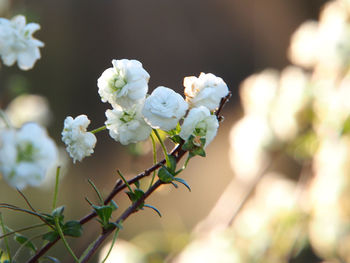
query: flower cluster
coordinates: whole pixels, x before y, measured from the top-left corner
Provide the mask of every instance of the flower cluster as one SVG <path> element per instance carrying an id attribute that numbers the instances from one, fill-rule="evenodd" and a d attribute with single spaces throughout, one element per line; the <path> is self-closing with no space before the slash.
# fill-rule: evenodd
<path id="1" fill-rule="evenodd" d="M 56 163 L 58 153 L 55 143 L 47 134 L 44 128 L 35 123 L 26 123 L 18 130 L 7 128 L 0 131 L 0 172 L 5 180 L 12 186 L 21 189 L 25 188 L 27 185 L 38 186 L 42 183 L 48 170 Z"/>
<path id="2" fill-rule="evenodd" d="M 148 83 L 150 76 L 139 61 L 135 60 L 122 59 L 112 61 L 113 67 L 106 69 L 97 81 L 98 91 L 102 101 L 110 103 L 113 108 L 106 111 L 107 119 L 105 123 L 111 137 L 124 145 L 145 140 L 149 137 L 153 129 L 159 129 L 169 133 L 178 127 L 179 121 L 184 119 L 181 131 L 177 131 L 178 135 L 187 143 L 202 148 L 207 146 L 215 136 L 218 128 L 218 121 L 213 112 L 219 105 L 221 99 L 227 95 L 229 91 L 227 86 L 222 79 L 211 74 L 202 73 L 198 78 L 193 76 L 184 78 L 186 101 L 181 95 L 166 87 L 162 86 L 156 87 L 151 94 L 147 96 L 148 88 Z M 88 124 L 86 116 L 84 124 L 79 126 L 80 116 L 73 120 L 70 116 L 66 119 L 62 137 L 73 160 L 81 160 L 92 153 L 96 142 L 94 135 L 85 130 Z"/>
<path id="3" fill-rule="evenodd" d="M 32 36 L 34 32 L 40 29 L 40 25 L 36 23 L 30 23 L 26 24 L 26 19 L 23 15 L 19 15 L 9 20 L 4 18 L 0 18 L 0 55 L 5 65 L 11 66 L 17 61 L 19 68 L 23 70 L 28 70 L 32 68 L 34 64 L 40 57 L 40 52 L 39 47 L 43 47 L 44 43 L 36 39 Z"/>
<path id="4" fill-rule="evenodd" d="M 258 207 L 250 210 L 248 202 L 233 226 L 235 240 L 241 245 L 243 239 L 247 246 L 239 250 L 244 262 L 269 262 L 273 261 L 284 262 L 297 241 L 286 237 L 290 231 L 300 228 L 297 240 L 308 240 L 311 248 L 317 256 L 331 262 L 350 262 L 350 235 L 348 229 L 350 217 L 345 211 L 350 199 L 350 181 L 349 177 L 350 163 L 350 70 L 350 2 L 346 0 L 335 0 L 327 2 L 322 10 L 318 21 L 308 21 L 302 24 L 292 36 L 289 51 L 289 57 L 294 65 L 279 71 L 270 69 L 254 74 L 242 82 L 240 93 L 245 116 L 232 128 L 230 136 L 231 141 L 230 158 L 235 175 L 245 184 L 258 176 L 271 159 L 276 160 L 275 155 L 289 156 L 273 166 L 284 167 L 283 171 L 289 172 L 285 167 L 299 165 L 301 172 L 299 176 L 293 175 L 294 180 L 299 177 L 299 183 L 293 182 L 294 204 L 289 210 L 294 215 L 284 219 L 277 217 L 282 215 L 280 209 L 276 209 L 279 215 L 275 215 L 262 224 L 255 219 L 266 217 L 266 207 L 263 207 L 264 215 L 259 215 Z M 247 239 L 247 233 L 240 234 L 241 230 L 253 225 L 264 227 L 257 232 L 252 232 Z M 280 238 L 276 238 L 275 223 L 291 227 L 285 228 Z M 267 254 L 256 261 L 256 255 L 261 255 L 267 245 L 273 258 Z M 284 191 L 270 200 L 283 200 L 283 195 L 288 191 Z M 294 216 L 299 222 L 293 226 L 290 220 Z M 263 192 L 265 196 L 273 190 L 266 188 Z M 279 169 L 279 177 L 292 177 L 287 174 L 281 174 Z M 267 244 L 265 240 L 276 240 L 276 243 Z M 252 254 L 246 259 L 247 252 Z M 284 241 L 285 250 L 281 248 Z M 262 199 L 259 195 L 256 199 Z"/>
<path id="5" fill-rule="evenodd" d="M 90 121 L 86 115 L 80 115 L 74 119 L 69 116 L 65 119 L 64 124 L 64 128 L 62 132 L 62 138 L 63 142 L 67 145 L 67 150 L 70 155 L 73 159 L 74 164 L 76 160 L 80 161 L 86 156 L 88 156 L 93 153 L 93 149 L 96 143 L 96 139 L 95 135 L 90 132 L 86 131 L 87 127 L 90 123 Z"/>

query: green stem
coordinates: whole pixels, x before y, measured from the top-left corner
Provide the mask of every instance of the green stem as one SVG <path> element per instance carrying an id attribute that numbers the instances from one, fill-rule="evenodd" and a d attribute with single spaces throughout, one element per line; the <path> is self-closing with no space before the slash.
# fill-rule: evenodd
<path id="1" fill-rule="evenodd" d="M 101 194 L 93 182 L 89 179 L 88 180 L 89 184 L 92 186 L 98 197 L 100 204 L 103 205 L 103 199 Z"/>
<path id="2" fill-rule="evenodd" d="M 54 192 L 53 205 L 53 211 L 56 208 L 57 202 L 58 191 L 59 181 L 60 168 L 62 167 L 58 166 L 56 170 L 56 175 L 55 188 Z"/>
<path id="3" fill-rule="evenodd" d="M 44 226 L 48 225 L 44 223 L 40 224 L 38 224 L 23 228 L 9 232 L 1 236 L 0 235 L 0 239 L 4 238 L 8 236 L 13 235 L 13 234 L 22 232 L 28 230 L 43 226 Z"/>
<path id="4" fill-rule="evenodd" d="M 156 144 L 155 139 L 152 134 L 150 136 L 152 141 L 153 153 L 153 164 L 155 165 L 157 163 L 157 159 Z M 149 187 L 150 188 L 153 184 L 155 178 L 156 172 L 157 171 L 154 171 L 152 177 Z"/>
<path id="5" fill-rule="evenodd" d="M 161 145 L 166 161 L 167 166 L 170 167 L 171 167 L 171 165 L 167 151 L 163 141 L 160 136 L 157 130 L 155 129 L 153 129 L 153 131 L 155 134 L 157 138 Z"/>
<path id="6" fill-rule="evenodd" d="M 118 228 L 115 232 L 115 234 L 114 234 L 112 242 L 110 247 L 106 256 L 103 260 L 102 263 L 106 263 L 105 262 L 109 256 L 112 250 L 118 235 L 120 228 Z"/>
<path id="7" fill-rule="evenodd" d="M 17 250 L 13 257 L 14 262 L 15 260 L 15 259 L 19 254 L 22 249 L 30 242 L 31 242 L 36 239 L 40 238 L 44 235 L 42 234 L 38 234 L 40 235 L 37 235 L 29 239 L 22 244 Z"/>
<path id="8" fill-rule="evenodd" d="M 91 131 L 90 132 L 94 134 L 106 129 L 107 129 L 107 126 L 102 126 L 100 127 L 95 129 Z"/>
<path id="9" fill-rule="evenodd" d="M 8 243 L 7 237 L 5 237 L 4 240 L 5 245 L 6 249 L 7 256 L 9 257 L 9 261 L 12 262 L 12 259 L 9 246 Z M 6 230 L 3 220 L 2 213 L 0 213 L 0 222 L 2 230 L 3 233 L 6 234 Z"/>
<path id="10" fill-rule="evenodd" d="M 63 232 L 59 224 L 59 220 L 58 217 L 56 217 L 54 218 L 56 229 L 64 244 L 70 254 L 71 254 L 75 261 L 79 263 L 79 260 L 70 247 L 67 241 L 64 236 Z"/>
<path id="11" fill-rule="evenodd" d="M 131 193 L 133 193 L 133 191 L 130 186 L 129 184 L 122 174 L 118 169 L 117 171 L 118 173 L 125 184 L 128 188 Z"/>

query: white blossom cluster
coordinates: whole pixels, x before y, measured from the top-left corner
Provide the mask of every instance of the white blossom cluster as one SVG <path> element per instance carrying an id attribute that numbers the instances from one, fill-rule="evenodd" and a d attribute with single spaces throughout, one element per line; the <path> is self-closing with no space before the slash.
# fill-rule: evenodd
<path id="1" fill-rule="evenodd" d="M 38 186 L 43 182 L 48 171 L 56 162 L 58 155 L 56 146 L 54 142 L 47 134 L 45 129 L 35 123 L 26 123 L 18 130 L 10 128 L 2 129 L 0 132 L 0 172 L 2 176 L 10 185 L 19 189 L 24 189 L 27 185 Z"/>
<path id="2" fill-rule="evenodd" d="M 26 19 L 23 15 L 19 15 L 9 20 L 4 18 L 0 18 L 0 55 L 4 64 L 8 66 L 12 66 L 17 60 L 18 67 L 23 70 L 28 70 L 32 68 L 37 60 L 41 57 L 39 47 L 43 47 L 44 43 L 32 37 L 33 33 L 40 29 L 40 25 L 36 23 L 30 23 L 26 24 Z"/>
<path id="3" fill-rule="evenodd" d="M 162 86 L 155 88 L 151 94 L 147 96 L 148 88 L 148 83 L 150 76 L 139 61 L 135 60 L 122 59 L 112 61 L 113 67 L 106 69 L 97 81 L 98 91 L 102 101 L 110 103 L 113 108 L 106 111 L 107 119 L 105 123 L 111 137 L 124 145 L 145 140 L 149 137 L 153 129 L 159 129 L 167 132 L 176 128 L 180 120 L 184 119 L 179 136 L 186 141 L 194 137 L 194 143 L 204 138 L 206 147 L 216 135 L 219 122 L 213 112 L 219 105 L 222 98 L 228 94 L 228 87 L 222 79 L 212 74 L 201 73 L 199 78 L 193 76 L 184 78 L 186 101 L 181 95 L 166 87 Z M 65 125 L 62 135 L 68 151 L 73 159 L 81 161 L 85 156 L 89 156 L 93 151 L 96 140 L 88 139 L 92 134 L 86 131 L 87 123 L 84 128 L 76 129 L 76 121 L 69 117 L 65 120 Z M 73 139 L 79 131 L 80 140 Z"/>

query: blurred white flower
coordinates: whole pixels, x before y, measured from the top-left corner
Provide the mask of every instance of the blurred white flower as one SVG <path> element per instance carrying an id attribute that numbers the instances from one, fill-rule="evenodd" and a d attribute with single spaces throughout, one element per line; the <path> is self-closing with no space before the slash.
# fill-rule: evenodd
<path id="1" fill-rule="evenodd" d="M 66 149 L 72 158 L 75 164 L 76 160 L 81 161 L 85 157 L 90 156 L 94 152 L 94 148 L 97 140 L 94 134 L 86 131 L 87 127 L 90 123 L 90 121 L 86 115 L 80 115 L 74 119 L 70 116 L 67 117 L 64 122 L 64 128 L 62 132 L 62 140 L 66 145 Z"/>
<path id="2" fill-rule="evenodd" d="M 306 21 L 294 32 L 291 38 L 291 41 L 288 53 L 289 58 L 292 63 L 309 68 L 315 65 L 317 61 L 317 53 L 319 44 L 318 41 L 318 21 Z"/>
<path id="3" fill-rule="evenodd" d="M 294 138 L 299 130 L 298 113 L 306 106 L 310 99 L 310 89 L 308 88 L 309 82 L 309 76 L 300 68 L 292 66 L 287 66 L 281 73 L 279 90 L 274 102 L 274 104 L 271 110 L 270 116 L 271 126 L 274 132 L 281 141 L 290 140 Z"/>
<path id="4" fill-rule="evenodd" d="M 118 109 L 108 110 L 106 112 L 107 121 L 105 122 L 106 126 L 109 130 L 109 133 L 112 138 L 124 145 L 131 143 L 135 143 L 147 139 L 150 135 L 152 129 L 145 121 L 141 113 L 142 103 L 136 104 L 131 108 L 127 110 Z"/>
<path id="5" fill-rule="evenodd" d="M 6 113 L 12 124 L 16 127 L 20 127 L 26 122 L 35 122 L 43 126 L 47 126 L 49 123 L 51 115 L 52 115 L 50 110 L 48 101 L 45 97 L 37 95 L 20 95 L 11 102 L 6 109 Z"/>
<path id="6" fill-rule="evenodd" d="M 27 70 L 31 69 L 36 61 L 41 57 L 39 47 L 43 47 L 44 43 L 34 38 L 33 38 L 32 34 L 36 31 L 40 29 L 40 25 L 36 23 L 30 23 L 26 24 L 26 19 L 23 15 L 19 15 L 9 20 L 4 18 L 0 18 L 0 54 L 4 64 L 8 66 L 11 66 L 17 61 L 19 68 L 23 70 Z"/>
<path id="7" fill-rule="evenodd" d="M 168 131 L 176 127 L 178 122 L 185 114 L 188 108 L 188 105 L 181 95 L 170 89 L 162 86 L 156 88 L 148 98 L 146 98 L 143 109 L 142 108 L 142 113 L 147 123 L 153 128 Z"/>
<path id="8" fill-rule="evenodd" d="M 191 135 L 195 136 L 194 142 L 199 141 L 200 138 L 205 138 L 205 147 L 209 145 L 209 143 L 213 140 L 216 135 L 219 124 L 216 115 L 211 115 L 209 109 L 203 106 L 199 106 L 201 107 L 191 109 L 185 119 L 181 127 L 180 137 L 186 141 L 188 140 Z M 199 144 L 198 146 L 200 146 L 200 142 Z"/>
<path id="9" fill-rule="evenodd" d="M 2 174 L 4 179 L 12 186 L 21 189 L 25 188 L 27 185 L 38 186 L 43 182 L 48 169 L 52 167 L 55 163 L 57 158 L 57 151 L 55 143 L 47 134 L 44 128 L 35 123 L 28 123 L 23 125 L 20 130 L 8 129 L 2 130 L 0 133 L 0 171 Z"/>
<path id="10" fill-rule="evenodd" d="M 143 251 L 136 246 L 131 243 L 118 238 L 118 239 L 105 263 L 116 263 L 114 262 L 123 263 L 141 263 L 146 262 L 146 260 Z M 99 259 L 98 262 L 102 262 L 105 258 L 110 248 L 111 244 L 111 242 L 110 242 L 103 246 L 99 255 Z"/>
<path id="11" fill-rule="evenodd" d="M 247 115 L 237 122 L 235 126 L 232 127 L 230 134 L 230 158 L 231 166 L 236 176 L 243 181 L 249 181 L 256 176 L 256 175 L 265 164 L 268 159 L 268 156 L 265 147 L 269 145 L 274 139 L 272 131 L 265 118 L 254 115 Z"/>
<path id="12" fill-rule="evenodd" d="M 150 76 L 143 68 L 141 63 L 136 60 L 121 59 L 123 60 L 112 60 L 113 67 L 105 70 L 100 77 L 97 84 L 99 89 L 98 91 L 101 98 L 103 102 L 108 102 L 114 107 L 119 107 L 127 108 L 131 107 L 136 103 L 144 99 L 148 90 L 148 83 Z"/>
<path id="13" fill-rule="evenodd" d="M 210 234 L 201 238 L 198 238 L 191 242 L 177 257 L 174 262 L 177 263 L 191 263 L 195 262 L 208 263 L 216 262 L 225 263 L 238 263 L 243 262 L 241 258 L 233 237 L 232 232 L 217 231 Z"/>
<path id="14" fill-rule="evenodd" d="M 267 69 L 257 74 L 253 74 L 243 81 L 240 87 L 240 94 L 244 110 L 246 114 L 254 114 L 262 116 L 267 116 L 271 113 L 271 108 L 273 104 L 278 90 L 279 80 L 279 71 L 271 69 Z"/>
<path id="15" fill-rule="evenodd" d="M 186 96 L 186 100 L 189 104 L 191 108 L 194 107 L 205 106 L 210 110 L 214 110 L 219 107 L 221 99 L 227 95 L 229 91 L 227 86 L 225 82 L 221 78 L 214 75 L 210 73 L 206 74 L 202 72 L 199 77 L 192 76 L 184 78 L 183 84 L 185 88 L 184 92 Z"/>

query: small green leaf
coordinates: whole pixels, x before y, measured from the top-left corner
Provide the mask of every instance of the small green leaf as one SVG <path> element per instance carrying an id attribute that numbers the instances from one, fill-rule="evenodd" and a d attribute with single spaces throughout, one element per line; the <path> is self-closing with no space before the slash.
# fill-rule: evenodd
<path id="1" fill-rule="evenodd" d="M 110 222 L 110 224 L 112 224 L 119 229 L 123 229 L 123 228 L 122 224 L 114 222 Z"/>
<path id="2" fill-rule="evenodd" d="M 16 233 L 15 234 L 14 240 L 18 242 L 18 243 L 22 245 L 25 244 L 25 248 L 26 247 L 30 249 L 34 252 L 36 252 L 37 249 L 35 245 L 26 237 L 20 234 Z"/>
<path id="3" fill-rule="evenodd" d="M 128 196 L 132 203 L 134 203 L 138 201 L 144 194 L 144 192 L 140 189 L 135 189 L 134 192 L 126 192 Z M 138 209 L 142 209 L 142 208 L 144 204 L 144 202 L 142 202 L 138 207 Z"/>
<path id="4" fill-rule="evenodd" d="M 189 151 L 190 150 L 194 147 L 193 143 L 193 139 L 194 137 L 192 134 L 187 141 L 182 145 L 182 149 L 185 151 Z"/>
<path id="5" fill-rule="evenodd" d="M 159 210 L 153 206 L 151 205 L 145 204 L 144 207 L 147 207 L 152 209 L 160 216 L 158 217 L 162 217 L 162 216 Z"/>
<path id="6" fill-rule="evenodd" d="M 94 209 L 101 220 L 102 225 L 104 226 L 108 224 L 109 220 L 111 217 L 113 210 L 111 206 L 100 206 L 92 205 L 93 209 Z"/>
<path id="7" fill-rule="evenodd" d="M 174 135 L 170 137 L 169 137 L 174 143 L 179 144 L 182 142 L 182 138 L 178 135 Z"/>
<path id="8" fill-rule="evenodd" d="M 205 157 L 206 155 L 206 154 L 203 148 L 199 147 L 194 149 L 190 152 L 193 153 L 195 155 L 200 155 L 198 156 Z"/>
<path id="9" fill-rule="evenodd" d="M 140 183 L 137 179 L 137 181 L 134 182 L 136 183 L 134 183 L 137 188 L 140 188 Z"/>
<path id="10" fill-rule="evenodd" d="M 178 182 L 183 184 L 184 186 L 188 188 L 189 191 L 191 191 L 191 189 L 187 182 L 183 179 L 179 178 L 175 178 L 174 180 Z"/>
<path id="11" fill-rule="evenodd" d="M 75 237 L 79 237 L 82 235 L 83 231 L 81 224 L 80 225 L 79 221 L 74 220 L 66 222 L 62 228 L 64 234 L 68 236 Z"/>
<path id="12" fill-rule="evenodd" d="M 114 202 L 116 201 L 111 200 L 110 203 L 110 208 L 111 206 L 113 211 L 114 211 L 118 209 L 118 205 Z"/>
<path id="13" fill-rule="evenodd" d="M 59 221 L 60 225 L 63 224 L 64 215 L 63 214 L 65 206 L 64 208 L 64 206 L 60 206 L 53 210 L 52 215 L 52 217 L 53 219 L 57 217 Z M 54 223 L 54 220 L 53 221 Z"/>
<path id="14" fill-rule="evenodd" d="M 161 181 L 165 183 L 169 183 L 173 181 L 174 180 L 174 176 L 164 167 L 163 167 L 161 168 L 160 168 L 158 172 L 158 176 Z"/>
<path id="15" fill-rule="evenodd" d="M 59 236 L 60 235 L 56 232 L 54 231 L 50 231 L 52 232 L 49 232 L 43 235 L 42 239 L 43 237 L 43 239 L 48 241 L 51 242 L 55 241 Z"/>
<path id="16" fill-rule="evenodd" d="M 176 158 L 172 155 L 168 155 L 170 163 L 170 167 L 168 167 L 169 172 L 172 174 L 176 173 L 175 172 L 177 163 Z"/>

